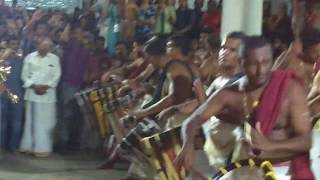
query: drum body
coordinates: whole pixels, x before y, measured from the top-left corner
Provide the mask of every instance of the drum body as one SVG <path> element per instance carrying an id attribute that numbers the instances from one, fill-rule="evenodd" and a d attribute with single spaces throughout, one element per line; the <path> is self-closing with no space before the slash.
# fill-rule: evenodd
<path id="1" fill-rule="evenodd" d="M 174 161 L 181 149 L 182 144 L 181 135 L 181 127 L 176 127 L 176 128 L 169 130 L 159 134 L 156 134 L 150 137 L 143 138 L 140 143 L 144 153 L 148 158 L 148 160 L 154 174 L 153 178 L 159 180 L 182 180 L 186 179 L 187 175 L 186 171 L 183 167 L 179 169 L 175 166 Z M 202 131 L 196 136 L 198 142 L 201 141 L 203 145 L 204 136 Z"/>
<path id="2" fill-rule="evenodd" d="M 277 178 L 273 170 L 272 164 L 268 161 L 266 161 L 255 159 L 244 159 L 246 160 L 241 160 L 230 164 L 225 167 L 220 168 L 220 170 L 212 177 L 208 179 L 217 180 L 276 180 Z"/>
<path id="3" fill-rule="evenodd" d="M 140 142 L 140 147 L 139 147 L 147 158 L 151 169 L 152 174 L 153 172 L 152 179 L 161 180 L 182 180 L 187 179 L 188 172 L 183 168 L 179 169 L 175 166 L 174 161 L 181 150 L 182 145 L 181 136 L 181 127 L 178 127 L 159 134 L 159 133 L 149 137 L 143 138 Z M 241 160 L 230 164 L 224 168 L 220 168 L 217 174 L 209 179 L 217 179 L 252 180 L 265 179 L 272 180 L 276 179 L 275 174 L 272 169 L 272 165 L 270 162 L 266 161 L 251 159 L 247 159 L 245 160 Z M 199 143 L 195 149 L 203 146 L 204 142 L 204 131 L 199 131 L 196 137 L 195 142 Z M 199 172 L 192 172 L 202 176 L 204 176 Z"/>
<path id="4" fill-rule="evenodd" d="M 104 138 L 109 134 L 110 134 L 110 125 L 105 121 L 105 117 L 104 104 L 108 104 L 108 103 L 116 98 L 116 92 L 120 85 L 114 84 L 115 85 L 111 85 L 102 87 L 93 87 L 82 91 L 76 94 L 75 97 L 85 118 L 90 124 L 93 129 L 97 129 L 98 130 L 101 137 Z"/>
<path id="5" fill-rule="evenodd" d="M 128 152 L 129 153 L 134 151 L 134 149 L 138 150 L 142 152 L 143 150 L 141 145 L 140 142 L 142 139 L 153 135 L 160 132 L 161 128 L 160 127 L 154 120 L 148 119 L 144 119 L 140 122 L 125 136 L 120 144 L 120 148 L 124 151 Z"/>
<path id="6" fill-rule="evenodd" d="M 129 110 L 133 109 L 133 106 L 135 98 L 134 94 L 129 93 L 125 96 L 121 97 L 118 97 L 115 99 L 105 103 L 104 106 L 105 116 L 105 120 L 110 125 L 112 132 L 115 136 L 117 143 L 119 144 L 125 136 L 131 129 L 127 128 L 123 122 L 122 121 L 122 117 L 126 115 Z M 133 128 L 136 124 L 134 124 Z"/>

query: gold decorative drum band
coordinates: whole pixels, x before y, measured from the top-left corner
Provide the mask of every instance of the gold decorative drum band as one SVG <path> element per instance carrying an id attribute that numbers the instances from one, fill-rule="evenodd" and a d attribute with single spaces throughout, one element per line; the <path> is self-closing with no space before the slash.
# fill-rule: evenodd
<path id="1" fill-rule="evenodd" d="M 166 131 L 162 133 L 153 135 L 153 136 L 142 139 L 140 143 L 146 156 L 149 157 L 149 162 L 153 170 L 155 175 L 154 179 L 161 180 L 182 180 L 186 179 L 188 173 L 183 166 L 180 170 L 175 166 L 174 161 L 181 149 L 182 144 L 181 135 L 181 126 L 173 129 Z M 197 137 L 197 141 L 199 139 L 204 140 L 204 136 L 202 130 Z"/>
<path id="2" fill-rule="evenodd" d="M 110 129 L 109 125 L 105 120 L 105 113 L 104 106 L 112 101 L 117 98 L 116 93 L 117 89 L 121 86 L 120 85 L 114 84 L 115 85 L 111 85 L 102 87 L 94 87 L 84 90 L 80 92 L 75 95 L 77 102 L 80 106 L 81 110 L 85 117 L 90 123 L 93 128 L 98 129 L 99 133 L 102 138 L 104 138 L 110 133 Z"/>
<path id="3" fill-rule="evenodd" d="M 219 170 L 213 177 L 209 178 L 210 180 L 229 179 L 244 179 L 242 178 L 249 179 L 247 178 L 254 179 L 276 180 L 277 180 L 276 174 L 274 173 L 272 165 L 269 161 L 250 159 L 245 159 L 247 160 L 242 160 L 232 163 L 225 167 L 220 168 Z M 233 171 L 241 171 L 243 172 L 238 172 L 238 174 L 233 173 L 232 175 Z M 241 175 L 248 176 L 250 177 L 244 177 Z"/>

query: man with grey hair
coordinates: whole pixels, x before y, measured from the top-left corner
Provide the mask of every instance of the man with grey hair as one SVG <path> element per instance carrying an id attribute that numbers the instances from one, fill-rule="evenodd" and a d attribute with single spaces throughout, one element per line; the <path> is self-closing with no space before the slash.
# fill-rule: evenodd
<path id="1" fill-rule="evenodd" d="M 61 74 L 60 62 L 58 57 L 50 52 L 52 44 L 51 39 L 46 39 L 38 44 L 37 51 L 36 51 L 26 56 L 26 57 L 23 63 L 22 75 L 21 76 L 25 90 L 24 98 L 26 102 L 26 118 L 23 135 L 20 147 L 20 151 L 26 153 L 31 153 L 37 157 L 47 157 L 52 152 L 53 134 L 53 129 L 56 123 L 56 88 L 60 78 Z"/>
<path id="2" fill-rule="evenodd" d="M 163 111 L 159 114 L 159 118 L 162 120 L 168 119 L 172 114 L 179 113 L 186 114 L 190 114 L 199 106 L 201 102 L 205 101 L 213 92 L 222 87 L 229 82 L 231 83 L 238 79 L 241 75 L 240 71 L 241 51 L 246 36 L 244 33 L 235 31 L 228 34 L 226 38 L 223 41 L 220 48 L 218 58 L 219 63 L 219 67 L 211 67 L 212 71 L 219 71 L 219 75 L 210 85 L 205 92 L 204 86 L 200 79 L 195 80 L 194 84 L 194 88 L 197 96 L 197 98 L 183 103 L 178 105 L 172 106 L 167 109 Z"/>

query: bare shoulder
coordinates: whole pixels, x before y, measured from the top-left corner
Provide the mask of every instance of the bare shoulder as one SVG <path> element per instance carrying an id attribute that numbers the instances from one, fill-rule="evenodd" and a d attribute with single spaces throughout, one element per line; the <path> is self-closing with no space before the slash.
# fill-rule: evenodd
<path id="1" fill-rule="evenodd" d="M 224 104 L 234 104 L 231 102 L 234 102 L 237 98 L 239 95 L 239 85 L 237 84 L 233 84 L 235 85 L 228 86 L 223 88 L 219 90 L 218 90 L 209 97 L 210 101 L 218 102 Z"/>
<path id="2" fill-rule="evenodd" d="M 303 114 L 308 109 L 307 106 L 307 98 L 305 90 L 303 86 L 298 80 L 292 79 L 289 81 L 288 88 L 288 93 L 284 100 L 285 100 L 286 104 L 285 106 L 287 110 L 288 110 L 292 117 L 296 117 L 301 116 L 297 114 Z M 291 118 L 292 121 L 296 120 L 298 118 Z"/>
<path id="3" fill-rule="evenodd" d="M 190 73 L 187 67 L 187 64 L 180 63 L 176 62 L 177 63 L 172 63 L 167 70 L 168 74 L 169 72 L 171 76 L 186 75 L 190 74 Z M 191 68 L 190 65 L 189 67 Z"/>
<path id="4" fill-rule="evenodd" d="M 176 60 L 169 62 L 170 64 L 169 68 L 168 69 L 168 70 L 185 68 L 187 64 L 185 62 L 181 61 L 181 62 L 177 60 Z"/>
<path id="5" fill-rule="evenodd" d="M 307 98 L 307 94 L 305 90 L 304 85 L 296 79 L 292 79 L 291 81 L 290 79 L 288 90 L 288 96 L 290 101 L 298 100 L 299 103 L 299 100 L 302 104 Z"/>
<path id="6" fill-rule="evenodd" d="M 303 85 L 297 80 L 292 79 L 289 83 L 288 92 L 288 107 L 290 118 L 290 122 L 292 126 L 294 131 L 296 131 L 296 133 L 300 133 L 304 134 L 310 132 L 311 125 L 309 109 L 308 108 L 306 94 L 305 87 L 304 89 Z"/>

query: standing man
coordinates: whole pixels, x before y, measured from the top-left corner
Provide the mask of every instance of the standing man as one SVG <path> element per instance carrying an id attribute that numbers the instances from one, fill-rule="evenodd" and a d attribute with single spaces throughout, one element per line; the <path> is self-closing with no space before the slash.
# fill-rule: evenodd
<path id="1" fill-rule="evenodd" d="M 55 55 L 49 52 L 52 45 L 52 42 L 48 39 L 46 39 L 38 45 L 37 51 L 30 54 L 25 58 L 21 77 L 24 83 L 23 86 L 26 90 L 24 98 L 26 101 L 26 120 L 21 144 L 20 148 L 21 152 L 33 153 L 37 157 L 48 157 L 52 151 L 53 137 L 53 132 L 56 122 L 56 87 L 59 81 L 61 75 L 60 62 L 59 58 Z"/>
<path id="2" fill-rule="evenodd" d="M 1 148 L 8 150 L 11 152 L 15 152 L 19 147 L 21 138 L 23 121 L 23 101 L 21 100 L 18 103 L 14 104 L 12 102 L 5 92 L 0 95 L 1 100 L 1 120 L 0 124 Z M 22 68 L 22 64 L 23 62 L 21 58 L 17 55 L 17 51 L 19 46 L 19 38 L 16 36 L 8 36 L 8 47 L 0 58 L 0 59 L 4 59 L 6 64 L 11 67 L 11 72 L 8 76 L 6 82 L 3 84 L 7 87 L 0 87 L 3 88 L 9 88 L 10 91 L 16 95 L 21 99 L 23 94 L 23 90 L 21 78 L 20 79 Z"/>
<path id="3" fill-rule="evenodd" d="M 201 28 L 201 22 L 202 16 L 203 14 L 202 9 L 204 2 L 204 0 L 195 0 L 194 3 L 194 9 L 192 11 L 192 26 L 189 32 L 189 37 L 192 39 L 198 39 L 200 34 Z"/>
<path id="4" fill-rule="evenodd" d="M 75 93 L 79 91 L 84 84 L 84 77 L 90 55 L 89 49 L 85 47 L 85 32 L 78 26 L 72 27 L 68 24 L 61 35 L 60 39 L 63 43 L 63 51 L 64 51 L 62 59 L 62 73 L 61 82 L 59 86 L 59 120 L 57 126 L 57 144 L 59 145 L 56 150 L 63 151 L 68 148 L 67 146 L 76 148 L 80 146 L 80 136 L 83 123 L 80 115 L 80 111 L 78 107 L 74 98 Z M 74 126 L 75 123 L 78 126 Z"/>
<path id="5" fill-rule="evenodd" d="M 174 24 L 174 30 L 176 34 L 181 34 L 185 35 L 188 34 L 192 27 L 192 10 L 188 8 L 188 4 L 187 0 L 179 0 L 179 7 L 176 11 L 176 21 Z"/>

